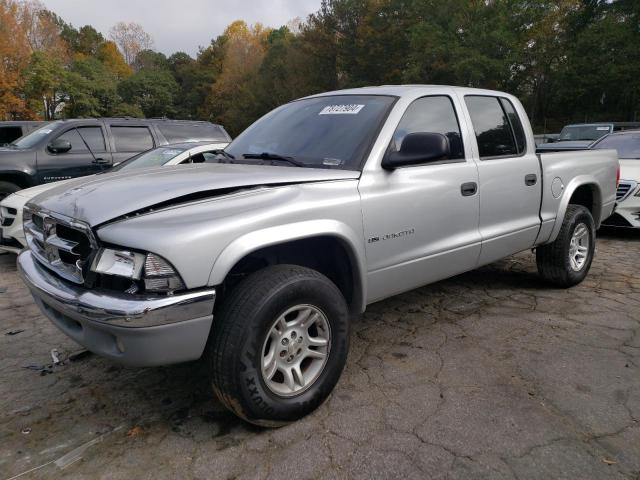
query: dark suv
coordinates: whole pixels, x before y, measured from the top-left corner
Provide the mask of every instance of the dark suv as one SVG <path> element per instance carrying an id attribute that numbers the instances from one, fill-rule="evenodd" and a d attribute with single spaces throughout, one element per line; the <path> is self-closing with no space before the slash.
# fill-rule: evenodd
<path id="1" fill-rule="evenodd" d="M 230 142 L 230 137 L 223 127 L 207 122 L 179 120 L 155 119 L 106 118 L 102 119 L 79 119 L 54 121 L 41 127 L 5 146 L 0 148 L 0 200 L 15 191 L 40 184 L 96 173 L 148 149 L 165 144 L 189 141 L 211 141 Z"/>

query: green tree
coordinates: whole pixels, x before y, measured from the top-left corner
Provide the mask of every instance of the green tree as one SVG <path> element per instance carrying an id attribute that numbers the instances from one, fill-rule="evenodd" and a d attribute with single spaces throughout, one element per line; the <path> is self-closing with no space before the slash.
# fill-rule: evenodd
<path id="1" fill-rule="evenodd" d="M 61 22 L 61 31 L 60 36 L 67 44 L 71 51 L 77 54 L 81 54 L 87 56 L 96 56 L 101 46 L 105 41 L 103 35 L 90 25 L 86 25 L 76 30 L 72 25 Z"/>
<path id="2" fill-rule="evenodd" d="M 76 59 L 70 67 L 66 75 L 63 88 L 68 98 L 65 104 L 64 113 L 66 117 L 96 117 L 112 115 L 116 107 L 121 103 L 121 99 L 117 92 L 118 78 L 111 70 L 97 59 L 92 57 Z"/>
<path id="3" fill-rule="evenodd" d="M 25 82 L 25 93 L 33 110 L 42 112 L 44 119 L 49 120 L 54 119 L 59 106 L 68 98 L 64 88 L 66 73 L 63 65 L 54 57 L 50 57 L 44 52 L 33 52 L 30 62 L 24 72 Z"/>
<path id="4" fill-rule="evenodd" d="M 178 86 L 175 80 L 169 71 L 158 70 L 154 69 L 145 69 L 137 72 L 120 82 L 118 86 L 118 92 L 124 101 L 129 104 L 138 106 L 147 117 L 157 117 L 172 116 L 174 112 L 174 103 L 175 97 L 178 91 Z"/>

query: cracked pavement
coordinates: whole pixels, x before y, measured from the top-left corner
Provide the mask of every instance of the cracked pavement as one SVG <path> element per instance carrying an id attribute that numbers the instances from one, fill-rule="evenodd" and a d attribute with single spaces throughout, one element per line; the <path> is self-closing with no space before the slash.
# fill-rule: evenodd
<path id="1" fill-rule="evenodd" d="M 42 316 L 16 274 L 13 255 L 0 257 L 0 480 L 28 472 L 18 478 L 191 479 L 271 478 L 544 479 L 640 479 L 640 232 L 607 231 L 599 235 L 598 250 L 590 273 L 583 284 L 568 290 L 552 289 L 535 276 L 535 258 L 529 251 L 469 273 L 371 305 L 365 315 L 354 323 L 351 351 L 344 374 L 330 399 L 311 416 L 281 429 L 263 429 L 243 423 L 214 400 L 198 364 L 146 369 L 126 369 L 91 354 L 70 362 L 69 355 L 81 349 Z M 65 364 L 50 366 L 54 347 Z"/>

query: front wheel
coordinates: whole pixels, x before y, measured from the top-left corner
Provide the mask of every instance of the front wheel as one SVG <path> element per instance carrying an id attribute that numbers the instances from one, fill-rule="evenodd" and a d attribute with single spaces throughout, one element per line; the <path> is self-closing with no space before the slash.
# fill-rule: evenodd
<path id="1" fill-rule="evenodd" d="M 596 239 L 595 232 L 595 224 L 589 209 L 579 205 L 569 205 L 560 231 L 555 241 L 549 244 L 541 246 L 536 249 L 536 256 L 538 271 L 542 278 L 560 287 L 567 288 L 575 285 L 583 281 L 589 270 L 594 256 Z"/>
<path id="2" fill-rule="evenodd" d="M 252 423 L 265 426 L 279 426 L 296 420 L 315 410 L 330 394 L 337 382 L 346 362 L 349 343 L 349 314 L 345 299 L 335 285 L 323 275 L 307 268 L 290 265 L 276 265 L 256 272 L 241 282 L 224 302 L 214 321 L 212 334 L 207 347 L 207 352 L 214 390 L 223 403 L 237 415 Z"/>

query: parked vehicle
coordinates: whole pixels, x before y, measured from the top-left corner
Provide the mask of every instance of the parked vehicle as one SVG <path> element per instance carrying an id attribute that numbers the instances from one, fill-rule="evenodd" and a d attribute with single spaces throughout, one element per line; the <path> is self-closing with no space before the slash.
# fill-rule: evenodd
<path id="1" fill-rule="evenodd" d="M 534 137 L 536 145 L 539 145 L 548 143 L 552 143 L 558 141 L 560 134 L 556 133 L 558 134 L 540 134 L 534 135 Z"/>
<path id="2" fill-rule="evenodd" d="M 12 142 L 47 123 L 48 122 L 34 121 L 0 121 L 0 146 L 3 146 Z"/>
<path id="3" fill-rule="evenodd" d="M 54 121 L 41 127 L 0 149 L 0 201 L 8 195 L 21 189 L 61 180 L 89 175 L 106 169 L 141 152 L 157 146 L 186 141 L 208 141 L 227 142 L 231 140 L 223 127 L 206 122 L 158 119 L 145 119 L 115 118 L 113 119 L 90 119 Z"/>
<path id="4" fill-rule="evenodd" d="M 146 151 L 116 165 L 108 171 L 130 171 L 135 169 L 184 164 L 212 162 L 217 156 L 217 152 L 225 148 L 228 142 L 187 142 L 185 143 L 167 145 Z M 22 211 L 27 202 L 38 195 L 69 180 L 45 184 L 25 189 L 10 195 L 0 202 L 0 251 L 6 251 L 17 253 L 27 246 L 23 228 Z"/>
<path id="5" fill-rule="evenodd" d="M 203 358 L 210 369 L 213 388 L 223 403 L 239 416 L 259 425 L 279 425 L 299 419 L 320 405 L 336 385 L 347 357 L 351 319 L 373 302 L 488 264 L 511 254 L 535 247 L 540 276 L 557 286 L 570 287 L 585 279 L 594 255 L 596 229 L 615 207 L 617 162 L 616 151 L 602 150 L 536 155 L 533 134 L 523 108 L 517 98 L 501 92 L 441 86 L 384 86 L 324 93 L 288 103 L 260 118 L 225 149 L 217 164 L 169 167 L 142 173 L 108 173 L 84 182 L 60 185 L 26 205 L 25 230 L 30 249 L 18 255 L 19 272 L 45 315 L 62 331 L 93 352 L 128 365 L 163 365 Z"/>
<path id="6" fill-rule="evenodd" d="M 605 122 L 603 123 L 596 123 L 574 124 L 563 127 L 559 137 L 555 142 L 549 143 L 539 144 L 537 148 L 539 152 L 550 151 L 575 150 L 580 150 L 588 148 L 593 142 L 610 133 L 614 132 L 640 128 L 640 122 Z"/>
<path id="7" fill-rule="evenodd" d="M 621 178 L 617 191 L 617 205 L 614 214 L 603 221 L 603 225 L 619 227 L 625 227 L 640 228 L 640 130 L 632 130 L 610 134 L 597 141 L 591 148 L 596 149 L 614 149 L 618 152 L 621 171 Z"/>

